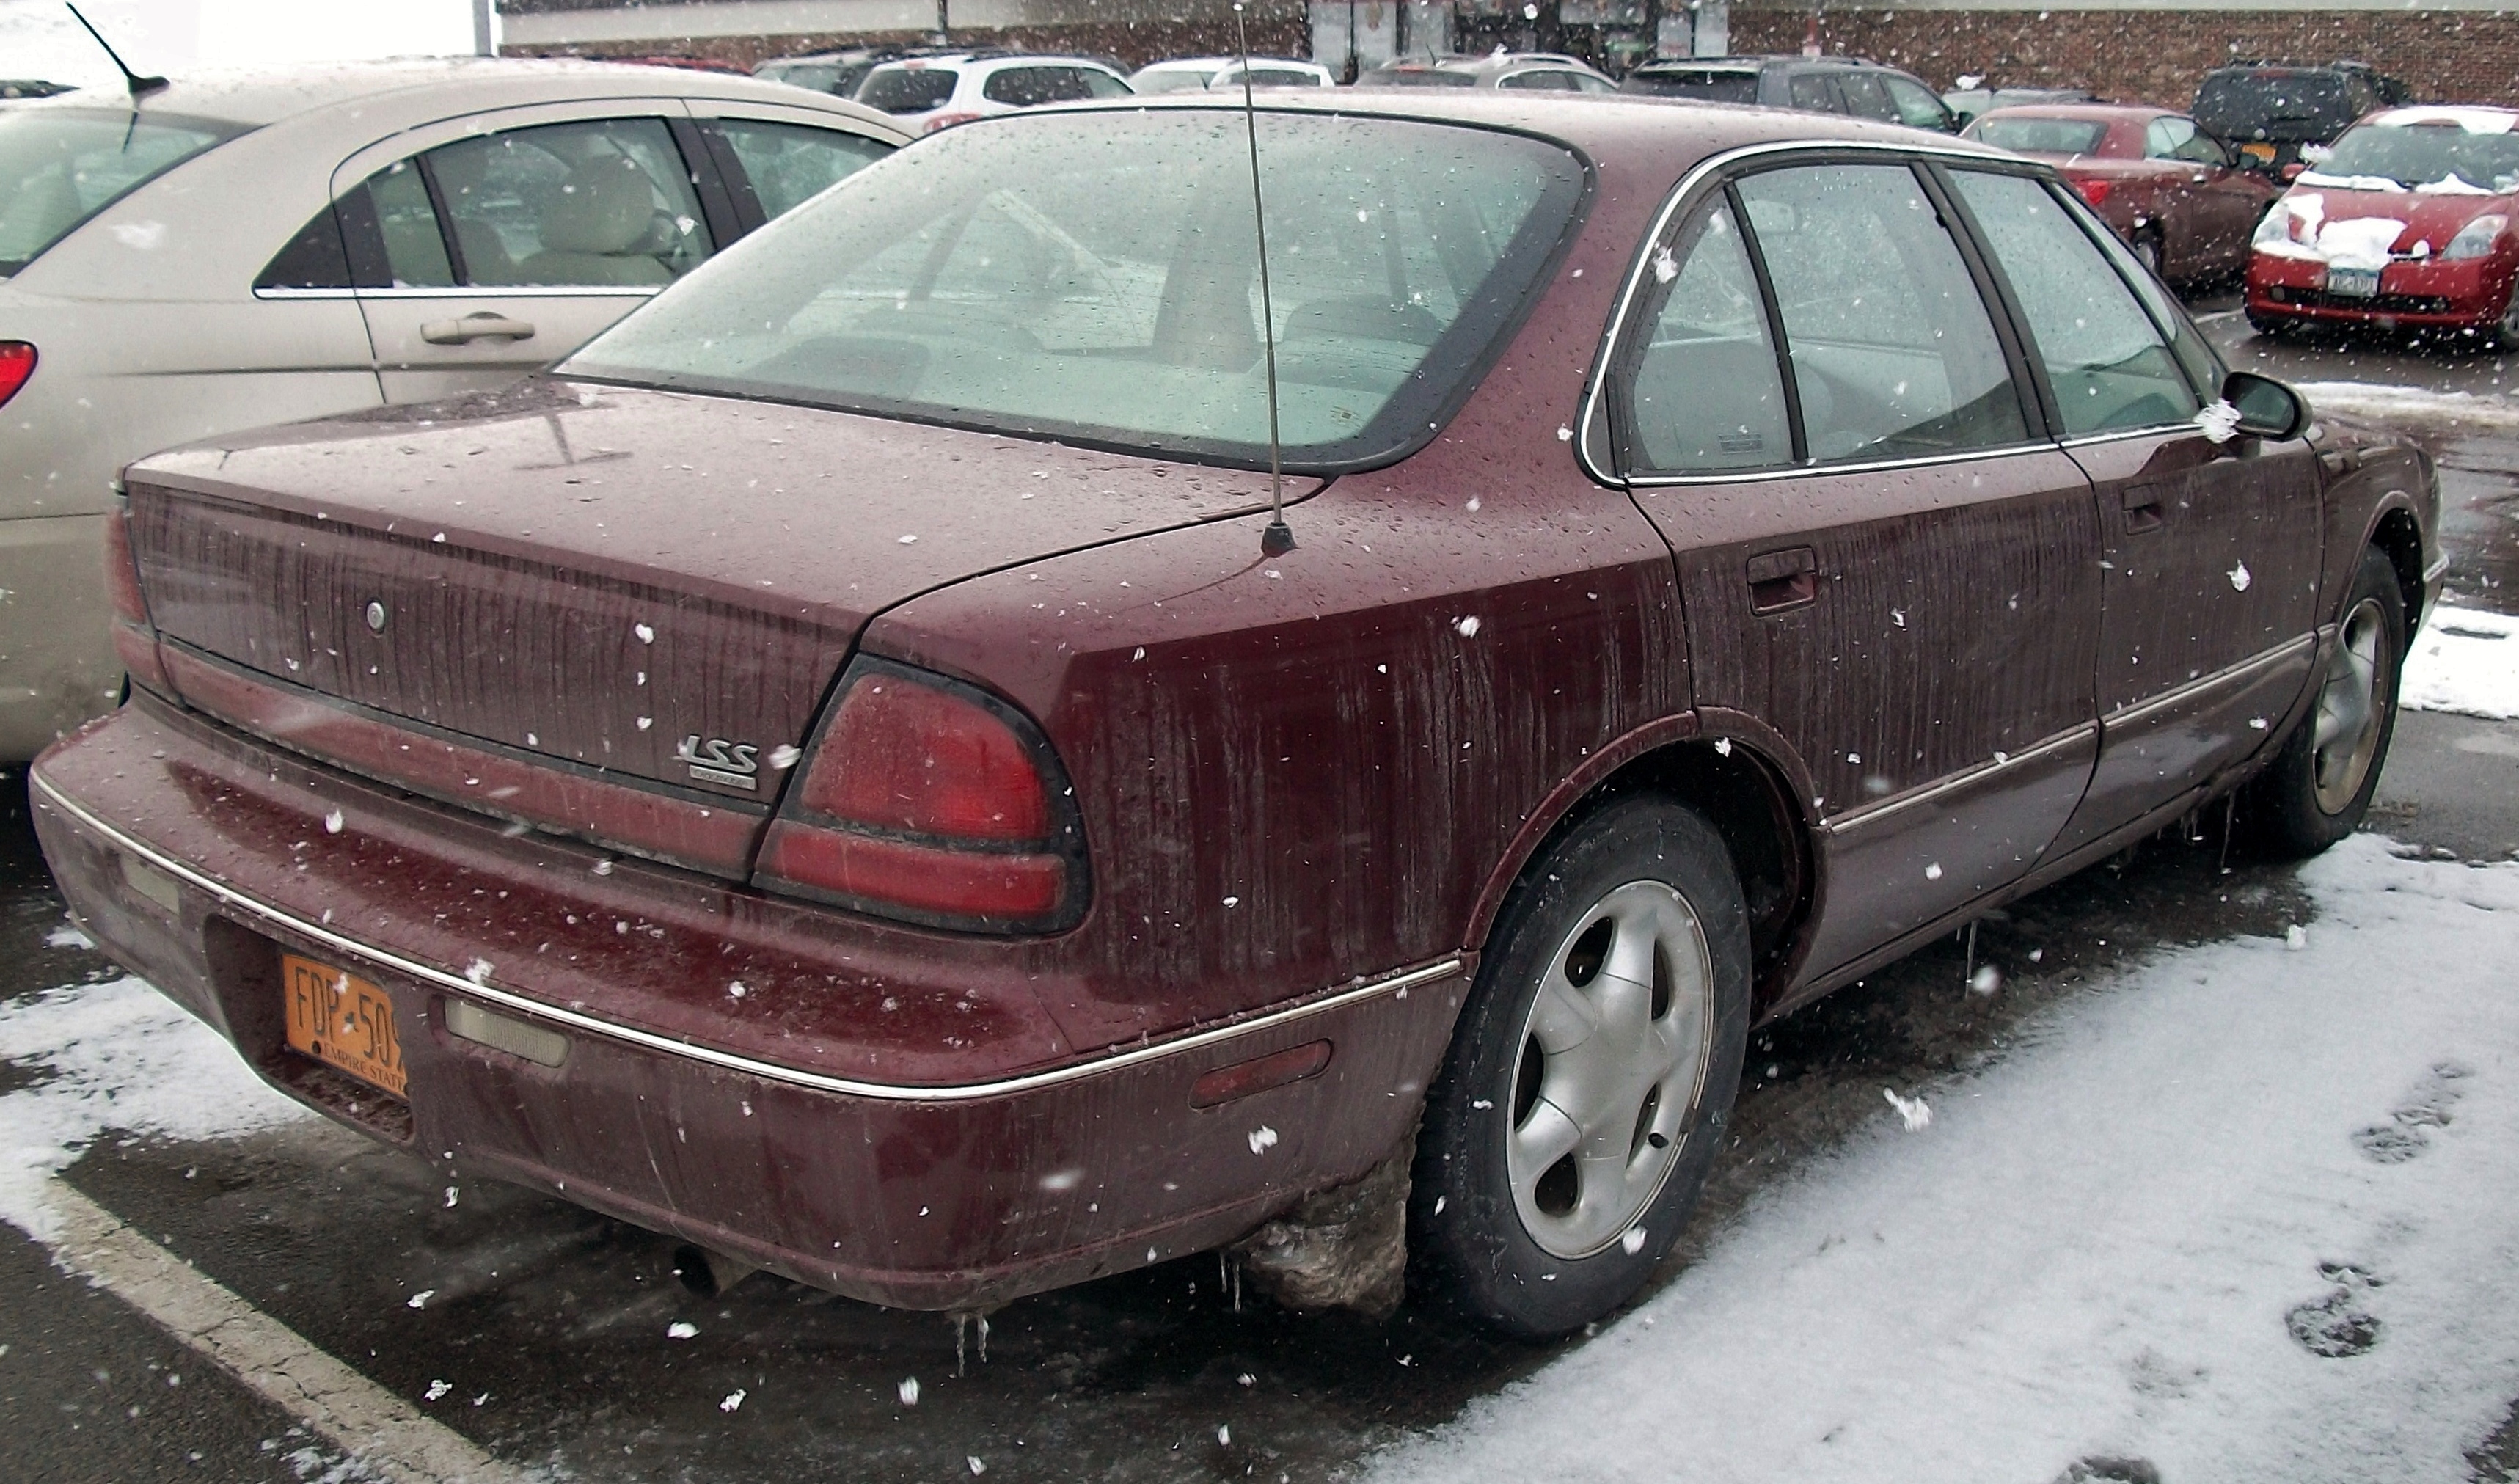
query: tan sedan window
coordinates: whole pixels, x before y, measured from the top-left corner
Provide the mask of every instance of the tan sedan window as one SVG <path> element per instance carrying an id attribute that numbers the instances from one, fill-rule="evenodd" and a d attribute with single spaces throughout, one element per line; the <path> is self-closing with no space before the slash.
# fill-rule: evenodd
<path id="1" fill-rule="evenodd" d="M 474 286 L 639 286 L 665 284 L 709 256 L 713 247 L 685 161 L 661 119 L 634 118 L 566 123 L 512 130 L 441 147 L 425 156 L 451 226 L 465 284 Z"/>

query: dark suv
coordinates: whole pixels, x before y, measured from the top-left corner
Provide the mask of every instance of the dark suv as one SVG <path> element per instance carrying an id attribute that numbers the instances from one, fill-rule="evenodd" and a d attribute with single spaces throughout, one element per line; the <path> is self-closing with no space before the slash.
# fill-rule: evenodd
<path id="1" fill-rule="evenodd" d="M 2364 63 L 2348 62 L 2310 65 L 2244 61 L 2213 69 L 2201 81 L 2191 112 L 2200 128 L 2232 142 L 2250 165 L 2275 172 L 2298 160 L 2304 145 L 2329 145 L 2359 118 L 2378 109 L 2412 102 L 2410 87 Z"/>
<path id="2" fill-rule="evenodd" d="M 1622 83 L 1621 91 L 1633 94 L 1761 105 L 1857 116 L 1945 132 L 1957 132 L 1962 123 L 1924 82 L 1900 70 L 1857 58 L 1774 56 L 1657 62 L 1638 66 Z"/>

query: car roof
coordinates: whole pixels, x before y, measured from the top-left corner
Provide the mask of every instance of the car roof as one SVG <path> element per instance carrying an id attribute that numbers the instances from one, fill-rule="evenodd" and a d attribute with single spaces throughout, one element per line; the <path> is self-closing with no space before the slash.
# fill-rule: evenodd
<path id="1" fill-rule="evenodd" d="M 131 109 L 140 114 L 164 113 L 257 128 L 327 109 L 349 108 L 428 117 L 564 100 L 652 96 L 696 97 L 812 107 L 798 88 L 733 73 L 570 59 L 508 59 L 464 57 L 199 69 L 179 75 L 136 101 L 100 87 L 12 105 L 21 109 Z M 818 107 L 878 123 L 884 116 L 825 98 Z"/>
<path id="2" fill-rule="evenodd" d="M 1509 89 L 1355 89 L 1273 91 L 1258 105 L 1262 111 L 1334 113 L 1501 128 L 1553 139 L 1596 159 L 1613 153 L 1634 158 L 1640 150 L 1683 169 L 1714 153 L 1745 146 L 1854 142 L 1963 153 L 2016 165 L 2020 156 L 1979 143 L 1841 114 L 1630 94 L 1582 95 Z M 1239 96 L 1224 100 L 1209 94 L 1175 93 L 1049 105 L 1009 115 L 1017 118 L 1077 111 L 1147 111 L 1185 109 L 1240 109 Z M 966 126 L 975 128 L 1002 123 L 994 119 Z"/>
<path id="3" fill-rule="evenodd" d="M 1066 65 L 1083 65 L 1112 71 L 1109 64 L 1098 59 L 1071 54 L 983 51 L 948 53 L 908 57 L 881 63 L 878 69 L 920 70 L 942 68 L 982 68 L 1048 64 Z"/>
<path id="4" fill-rule="evenodd" d="M 1493 52 L 1485 54 L 1455 54 L 1433 57 L 1400 57 L 1373 68 L 1377 71 L 1429 70 L 1483 72 L 1533 67 L 1548 67 L 1591 71 L 1592 67 L 1569 55 L 1534 52 Z"/>
<path id="5" fill-rule="evenodd" d="M 2454 124 L 2473 132 L 2494 133 L 2508 132 L 2519 125 L 2519 109 L 2487 105 L 2411 105 L 2375 111 L 2361 122 L 2394 126 L 2415 126 L 2431 124 Z"/>

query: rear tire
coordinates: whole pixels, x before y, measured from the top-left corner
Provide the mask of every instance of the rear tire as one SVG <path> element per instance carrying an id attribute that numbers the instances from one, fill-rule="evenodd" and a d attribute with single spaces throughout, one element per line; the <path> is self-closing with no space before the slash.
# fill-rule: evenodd
<path id="1" fill-rule="evenodd" d="M 1698 1200 L 1737 1094 L 1748 1018 L 1750 946 L 1743 895 L 1722 839 L 1700 815 L 1663 799 L 1636 798 L 1613 804 L 1574 826 L 1520 883 L 1501 916 L 1426 1111 L 1411 1183 L 1410 1244 L 1419 1289 L 1478 1325 L 1513 1338 L 1545 1339 L 1578 1330 L 1632 1297 L 1670 1247 Z"/>
<path id="2" fill-rule="evenodd" d="M 2364 551 L 2345 603 L 2336 648 L 2323 667 L 2315 703 L 2282 743 L 2275 762 L 2242 790 L 2239 816 L 2248 844 L 2267 854 L 2290 859 L 2315 855 L 2355 831 L 2366 813 L 2392 740 L 2403 659 L 2408 641 L 2405 603 L 2394 566 L 2375 546 Z"/>

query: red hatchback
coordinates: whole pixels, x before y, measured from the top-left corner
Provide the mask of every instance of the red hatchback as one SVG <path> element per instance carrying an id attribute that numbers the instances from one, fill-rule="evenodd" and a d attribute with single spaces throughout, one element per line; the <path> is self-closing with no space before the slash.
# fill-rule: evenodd
<path id="1" fill-rule="evenodd" d="M 2176 283 L 2237 275 L 2247 263 L 2250 237 L 2279 188 L 2185 115 L 2146 106 L 2091 104 L 1992 109 L 1969 125 L 1967 137 L 2049 161 L 2153 272 Z"/>
<path id="2" fill-rule="evenodd" d="M 2406 633 L 2438 577 L 2436 485 L 2419 453 L 2307 424 L 2285 387 L 2223 369 L 2180 310 L 2050 171 L 1977 147 L 1823 115 L 1468 92 L 1269 101 L 1254 125 L 1269 209 L 1261 276 L 1243 114 L 1203 101 L 1031 112 L 941 134 L 763 229 L 518 391 L 228 438 L 133 466 L 111 567 L 132 700 L 41 759 L 32 787 L 48 859 L 88 932 L 224 1034 L 274 1085 L 417 1157 L 524 1183 L 812 1284 L 886 1304 L 958 1310 L 1228 1244 L 1282 1296 L 1377 1308 L 1419 1290 L 1507 1333 L 1564 1333 L 1622 1302 L 1669 1249 L 1720 1148 L 1749 1028 L 2236 789 L 2258 839 L 2305 852 L 2354 827 L 2385 757 Z M 1293 546 L 1263 537 L 1278 449 Z"/>
<path id="3" fill-rule="evenodd" d="M 2488 339 L 2501 349 L 2519 349 L 2519 235 L 2512 230 L 2519 202 L 2519 109 L 2460 106 L 2402 108 L 2372 114 L 2340 137 L 2328 153 L 2300 174 L 2257 230 L 2247 279 L 2246 312 L 2251 325 L 2264 331 L 2320 324 L 2446 330 Z"/>

